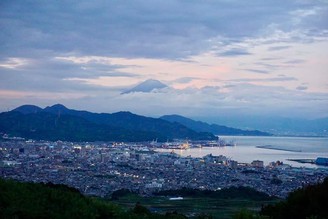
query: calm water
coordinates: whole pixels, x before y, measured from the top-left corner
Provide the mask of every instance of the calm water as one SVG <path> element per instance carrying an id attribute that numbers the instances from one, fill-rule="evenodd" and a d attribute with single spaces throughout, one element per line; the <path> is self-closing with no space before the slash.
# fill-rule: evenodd
<path id="1" fill-rule="evenodd" d="M 328 138 L 293 137 L 264 137 L 242 136 L 224 136 L 220 137 L 228 141 L 232 140 L 238 145 L 233 147 L 225 147 L 195 148 L 184 150 L 175 149 L 175 153 L 185 156 L 200 157 L 210 154 L 217 155 L 223 155 L 239 162 L 251 163 L 254 160 L 263 160 L 266 166 L 270 162 L 278 160 L 296 167 L 319 167 L 312 164 L 303 164 L 286 160 L 289 159 L 315 159 L 318 157 L 328 157 Z M 265 145 L 269 145 L 275 148 L 286 150 L 293 150 L 291 151 L 286 151 L 270 149 L 257 148 L 256 146 L 262 146 Z M 159 150 L 162 151 L 172 151 L 170 150 Z"/>

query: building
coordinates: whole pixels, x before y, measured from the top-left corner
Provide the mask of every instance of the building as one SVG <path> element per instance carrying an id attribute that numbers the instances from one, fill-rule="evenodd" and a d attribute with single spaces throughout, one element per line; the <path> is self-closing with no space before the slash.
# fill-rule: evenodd
<path id="1" fill-rule="evenodd" d="M 255 161 L 251 161 L 253 162 L 251 163 L 253 167 L 263 168 L 264 166 L 264 162 L 259 160 L 253 160 Z"/>
<path id="2" fill-rule="evenodd" d="M 158 183 L 154 181 L 153 182 L 145 185 L 145 188 L 151 189 L 155 189 L 155 188 L 159 189 L 162 188 L 163 185 L 160 183 Z"/>
<path id="3" fill-rule="evenodd" d="M 229 162 L 229 166 L 232 168 L 237 168 L 238 166 L 238 162 L 233 160 L 230 160 Z"/>

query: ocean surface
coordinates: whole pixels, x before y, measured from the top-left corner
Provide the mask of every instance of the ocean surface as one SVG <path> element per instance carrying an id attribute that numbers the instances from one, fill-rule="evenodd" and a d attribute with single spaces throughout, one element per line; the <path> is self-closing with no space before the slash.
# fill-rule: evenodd
<path id="1" fill-rule="evenodd" d="M 215 147 L 192 148 L 184 150 L 176 149 L 173 151 L 181 156 L 202 157 L 208 154 L 217 155 L 222 155 L 242 163 L 250 163 L 254 160 L 262 160 L 266 166 L 273 161 L 281 161 L 286 164 L 289 164 L 294 167 L 303 167 L 316 168 L 323 167 L 312 164 L 305 164 L 287 160 L 288 159 L 315 159 L 318 157 L 328 157 L 328 138 L 306 137 L 269 137 L 247 136 L 220 136 L 220 138 L 228 142 L 233 141 L 237 146 Z M 255 146 L 267 146 L 275 149 L 259 148 Z M 158 151 L 168 152 L 173 150 L 159 149 Z"/>

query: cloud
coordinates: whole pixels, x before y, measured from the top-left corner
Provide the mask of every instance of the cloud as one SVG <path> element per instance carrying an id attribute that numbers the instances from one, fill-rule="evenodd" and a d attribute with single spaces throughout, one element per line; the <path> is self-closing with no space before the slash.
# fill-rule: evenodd
<path id="1" fill-rule="evenodd" d="M 94 71 L 87 71 L 82 69 L 78 66 L 66 63 L 56 62 L 45 59 L 43 60 L 36 60 L 31 64 L 22 68 L 11 68 L 3 69 L 0 74 L 1 79 L 0 84 L 1 89 L 22 91 L 29 92 L 79 92 L 83 91 L 84 93 L 114 89 L 109 87 L 101 87 L 91 84 L 82 83 L 81 81 L 67 80 L 72 78 L 95 79 L 102 77 L 102 75 L 110 76 L 115 78 L 124 76 L 127 79 L 135 76 L 133 76 L 113 71 L 113 72 L 106 73 Z"/>
<path id="2" fill-rule="evenodd" d="M 268 69 L 268 71 L 274 71 L 282 67 L 282 65 L 280 64 L 271 64 L 267 62 L 255 62 L 254 64 L 258 66 L 264 67 Z"/>
<path id="3" fill-rule="evenodd" d="M 186 84 L 194 80 L 196 80 L 200 78 L 192 77 L 183 77 L 181 78 L 175 79 L 175 80 L 171 82 L 176 83 Z"/>
<path id="4" fill-rule="evenodd" d="M 273 51 L 282 50 L 290 48 L 290 46 L 272 46 L 274 47 L 270 47 L 269 46 L 268 51 Z"/>
<path id="5" fill-rule="evenodd" d="M 291 60 L 286 61 L 283 63 L 290 64 L 299 64 L 307 62 L 305 61 L 307 60 L 299 59 L 293 59 Z"/>
<path id="6" fill-rule="evenodd" d="M 255 73 L 264 74 L 269 74 L 270 72 L 266 70 L 252 69 L 242 69 L 244 70 Z"/>
<path id="7" fill-rule="evenodd" d="M 69 53 L 73 52 L 81 54 L 126 57 L 151 57 L 175 59 L 195 55 L 206 51 L 215 45 L 217 37 L 225 38 L 225 44 L 229 44 L 249 38 L 257 37 L 261 32 L 265 32 L 270 24 L 279 24 L 278 28 L 286 33 L 290 32 L 290 28 L 297 29 L 294 22 L 295 10 L 306 10 L 310 7 L 316 7 L 317 14 L 316 23 L 322 27 L 323 19 L 325 15 L 326 5 L 318 2 L 313 4 L 296 1 L 268 1 L 264 3 L 257 1 L 247 4 L 237 1 L 209 1 L 201 2 L 193 1 L 188 3 L 179 1 L 160 2 L 156 1 L 140 0 L 138 1 L 110 2 L 102 1 L 94 1 L 91 5 L 81 1 L 74 4 L 62 2 L 25 1 L 23 5 L 10 1 L 2 2 L 2 11 L 0 19 L 2 30 L 1 38 L 3 42 L 1 48 L 4 54 L 16 57 L 31 54 L 37 55 L 41 51 L 50 51 L 64 53 Z M 313 16 L 300 16 L 302 29 L 314 29 L 303 20 L 312 19 Z M 244 51 L 226 51 L 227 55 L 248 54 Z M 30 13 L 37 11 L 40 13 Z"/>
<path id="8" fill-rule="evenodd" d="M 9 57 L 10 58 L 6 58 L 4 61 L 0 62 L 0 68 L 9 69 L 16 69 L 20 67 L 28 64 L 29 63 L 28 59 L 21 58 L 17 58 Z"/>
<path id="9" fill-rule="evenodd" d="M 218 53 L 219 56 L 224 56 L 231 57 L 238 56 L 251 55 L 251 53 L 244 49 L 240 49 L 234 48 L 236 49 L 232 49 L 222 52 Z"/>
<path id="10" fill-rule="evenodd" d="M 130 110 L 142 114 L 147 114 L 155 116 L 159 116 L 164 114 L 175 113 L 190 116 L 208 115 L 214 117 L 222 114 L 237 115 L 245 115 L 250 114 L 254 115 L 277 116 L 283 116 L 292 117 L 303 116 L 316 109 L 316 112 L 322 114 L 323 112 L 321 107 L 327 109 L 328 99 L 326 93 L 309 93 L 286 89 L 278 86 L 267 86 L 251 84 L 245 81 L 244 83 L 235 84 L 234 86 L 227 86 L 222 90 L 218 87 L 206 87 L 199 89 L 190 87 L 185 89 L 179 90 L 169 88 L 165 88 L 161 93 L 133 93 L 114 98 L 112 102 L 118 108 L 126 110 Z M 138 99 L 138 104 L 132 101 Z M 295 110 L 300 106 L 301 110 Z M 165 104 L 162 103 L 165 99 Z"/>
<path id="11" fill-rule="evenodd" d="M 308 87 L 306 86 L 302 86 L 304 85 L 296 87 L 297 90 L 299 90 L 303 91 L 308 89 Z"/>
<path id="12" fill-rule="evenodd" d="M 282 57 L 269 57 L 267 58 L 262 58 L 259 60 L 266 61 L 275 61 L 283 59 Z"/>
<path id="13" fill-rule="evenodd" d="M 298 81 L 298 79 L 294 77 L 289 77 L 282 76 L 278 77 L 264 78 L 246 78 L 238 79 L 228 80 L 231 82 L 281 82 L 294 81 Z"/>

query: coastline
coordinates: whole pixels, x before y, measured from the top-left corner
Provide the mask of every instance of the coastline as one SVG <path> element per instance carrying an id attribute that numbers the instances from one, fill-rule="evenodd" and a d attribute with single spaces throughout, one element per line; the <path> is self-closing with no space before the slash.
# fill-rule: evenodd
<path id="1" fill-rule="evenodd" d="M 271 162 L 276 161 L 281 161 L 285 164 L 289 164 L 293 167 L 318 168 L 328 168 L 327 166 L 319 166 L 313 163 L 302 163 L 294 161 L 294 159 L 314 159 L 318 157 L 326 157 L 328 152 L 328 147 L 327 138 L 299 137 L 294 137 L 260 136 L 219 136 L 227 141 L 232 140 L 238 145 L 234 147 L 215 147 L 191 148 L 184 150 L 175 150 L 175 153 L 181 156 L 185 157 L 189 156 L 194 157 L 202 157 L 208 154 L 212 154 L 216 156 L 222 155 L 241 163 L 250 163 L 254 160 L 262 160 L 266 166 Z M 171 152 L 173 151 L 162 149 L 158 151 Z M 280 145 L 284 145 L 287 149 L 281 148 Z M 260 148 L 255 146 L 267 146 L 264 148 Z M 271 147 L 267 148 L 269 144 Z"/>

